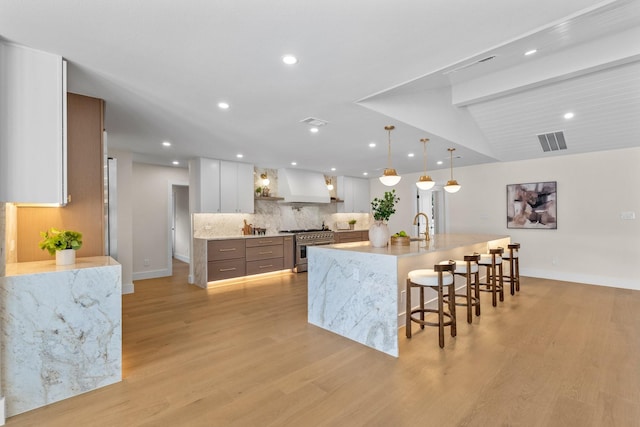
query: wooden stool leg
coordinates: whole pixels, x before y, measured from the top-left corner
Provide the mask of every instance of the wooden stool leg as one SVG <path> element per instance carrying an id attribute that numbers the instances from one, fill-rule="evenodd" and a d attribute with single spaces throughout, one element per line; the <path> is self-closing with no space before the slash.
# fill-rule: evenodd
<path id="1" fill-rule="evenodd" d="M 515 295 L 515 257 L 514 259 L 512 255 L 510 259 L 509 257 L 509 273 L 510 289 L 510 293 L 512 296 Z"/>
<path id="2" fill-rule="evenodd" d="M 444 317 L 443 312 L 444 314 L 443 301 L 443 285 L 442 274 L 443 274 L 440 270 L 438 273 L 438 310 L 439 332 L 439 344 L 440 348 L 444 348 Z"/>
<path id="3" fill-rule="evenodd" d="M 467 262 L 466 285 L 467 312 L 467 321 L 468 323 L 472 323 L 472 308 L 471 281 L 470 264 L 471 263 Z"/>
<path id="4" fill-rule="evenodd" d="M 412 335 L 411 332 L 411 280 L 407 278 L 406 289 L 406 296 L 405 294 L 406 304 L 405 314 L 406 320 L 406 337 L 410 339 Z"/>
<path id="5" fill-rule="evenodd" d="M 498 271 L 497 272 L 498 274 L 500 302 L 504 301 L 504 292 L 503 271 L 503 267 L 501 262 L 497 267 Z"/>
<path id="6" fill-rule="evenodd" d="M 497 305 L 497 284 L 495 272 L 495 264 L 492 265 L 487 267 L 487 274 L 491 274 L 490 278 L 492 289 L 492 304 L 495 308 Z"/>
<path id="7" fill-rule="evenodd" d="M 474 287 L 475 291 L 475 297 L 477 301 L 476 310 L 476 316 L 480 316 L 481 312 L 480 305 L 480 298 L 479 277 L 479 268 L 478 266 L 478 270 L 475 274 L 475 283 Z"/>
<path id="8" fill-rule="evenodd" d="M 420 316 L 420 320 L 424 322 L 425 313 L 424 294 L 424 287 L 420 285 L 420 309 L 421 307 Z M 424 329 L 425 325 L 421 324 L 419 328 Z"/>
<path id="9" fill-rule="evenodd" d="M 451 336 L 454 337 L 457 335 L 456 313 L 455 294 L 455 279 L 449 286 L 449 292 L 452 297 L 449 298 L 449 312 L 451 316 L 451 322 L 452 322 L 450 327 L 451 331 Z"/>
<path id="10" fill-rule="evenodd" d="M 516 291 L 520 292 L 520 282 L 519 263 L 519 257 L 516 257 L 515 260 L 515 268 L 516 274 L 515 272 L 516 280 Z"/>

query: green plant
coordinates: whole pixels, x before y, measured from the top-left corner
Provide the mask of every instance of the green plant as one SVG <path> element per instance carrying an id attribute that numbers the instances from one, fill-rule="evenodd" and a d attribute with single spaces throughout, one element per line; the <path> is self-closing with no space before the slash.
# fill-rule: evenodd
<path id="1" fill-rule="evenodd" d="M 262 190 L 262 188 L 261 187 L 257 187 L 255 190 L 255 193 L 260 194 L 261 194 Z"/>
<path id="2" fill-rule="evenodd" d="M 347 223 L 352 225 L 356 223 L 358 221 L 355 219 L 351 219 L 348 221 L 349 222 Z"/>
<path id="3" fill-rule="evenodd" d="M 395 189 L 391 191 L 385 191 L 383 200 L 375 197 L 371 203 L 374 219 L 379 220 L 388 221 L 390 217 L 395 211 L 395 204 L 401 200 L 396 196 Z"/>
<path id="4" fill-rule="evenodd" d="M 39 233 L 43 239 L 39 244 L 39 247 L 43 250 L 47 250 L 53 256 L 57 250 L 58 251 L 69 249 L 79 250 L 82 246 L 82 234 L 79 232 L 67 230 L 58 230 L 52 227 L 50 230 Z"/>

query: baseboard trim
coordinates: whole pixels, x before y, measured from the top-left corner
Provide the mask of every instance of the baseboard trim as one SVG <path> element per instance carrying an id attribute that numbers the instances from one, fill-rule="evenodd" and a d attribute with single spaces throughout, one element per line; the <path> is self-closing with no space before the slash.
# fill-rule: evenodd
<path id="1" fill-rule="evenodd" d="M 158 270 L 143 272 L 135 272 L 132 274 L 132 278 L 134 281 L 137 280 L 154 279 L 152 278 L 166 277 L 171 275 L 168 269 L 161 269 L 163 270 Z"/>
<path id="2" fill-rule="evenodd" d="M 122 294 L 131 294 L 135 292 L 135 287 L 133 283 L 122 284 Z"/>
<path id="3" fill-rule="evenodd" d="M 174 254 L 174 256 L 173 257 L 178 260 L 186 263 L 190 263 L 190 257 L 189 257 L 185 255 Z"/>

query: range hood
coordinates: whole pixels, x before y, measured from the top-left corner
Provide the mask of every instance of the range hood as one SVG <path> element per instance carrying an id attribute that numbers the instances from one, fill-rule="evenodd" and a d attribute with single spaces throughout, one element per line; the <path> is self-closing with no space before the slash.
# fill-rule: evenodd
<path id="1" fill-rule="evenodd" d="M 327 188 L 324 176 L 322 173 L 303 170 L 282 168 L 278 170 L 278 195 L 284 198 L 284 202 L 295 203 L 330 203 L 330 198 L 329 191 Z"/>

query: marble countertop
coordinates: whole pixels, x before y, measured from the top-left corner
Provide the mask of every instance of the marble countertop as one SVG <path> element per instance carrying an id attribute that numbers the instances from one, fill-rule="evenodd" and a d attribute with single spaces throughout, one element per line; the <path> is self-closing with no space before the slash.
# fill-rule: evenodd
<path id="1" fill-rule="evenodd" d="M 6 277 L 18 276 L 32 274 L 59 272 L 70 271 L 82 269 L 120 265 L 119 263 L 109 256 L 97 256 L 95 257 L 85 257 L 77 258 L 75 264 L 62 266 L 57 266 L 54 259 L 43 261 L 39 261 L 15 263 L 10 263 L 6 265 Z"/>
<path id="2" fill-rule="evenodd" d="M 431 237 L 431 241 L 416 241 L 412 242 L 407 246 L 388 246 L 381 248 L 372 247 L 368 241 L 364 242 L 341 243 L 332 245 L 310 246 L 310 250 L 335 250 L 403 257 L 407 257 L 420 255 L 432 252 L 442 251 L 464 246 L 495 240 L 503 239 L 510 237 L 505 235 L 475 234 L 438 234 Z"/>

